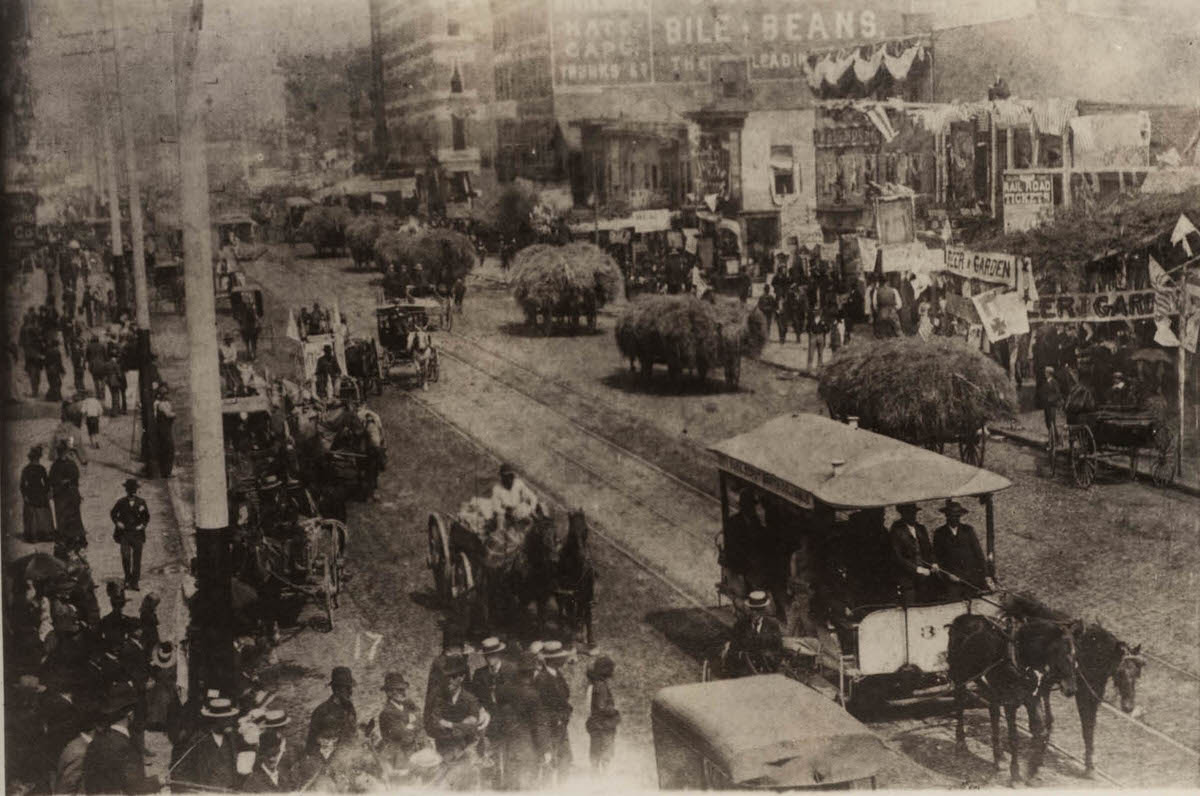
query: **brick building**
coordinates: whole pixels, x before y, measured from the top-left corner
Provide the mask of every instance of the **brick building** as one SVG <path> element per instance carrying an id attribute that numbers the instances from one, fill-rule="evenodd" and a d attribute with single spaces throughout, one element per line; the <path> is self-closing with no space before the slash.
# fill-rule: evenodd
<path id="1" fill-rule="evenodd" d="M 370 0 L 370 19 L 375 70 L 382 87 L 383 113 L 392 165 L 402 172 L 419 176 L 423 199 L 433 207 L 444 206 L 450 213 L 469 204 L 471 196 L 491 183 L 495 153 L 495 125 L 492 113 L 494 90 L 492 59 L 493 32 L 488 0 Z"/>

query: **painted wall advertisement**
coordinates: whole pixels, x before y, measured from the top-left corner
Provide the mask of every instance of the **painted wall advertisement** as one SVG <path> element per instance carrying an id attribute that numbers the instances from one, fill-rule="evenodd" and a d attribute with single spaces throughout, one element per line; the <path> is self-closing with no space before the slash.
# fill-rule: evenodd
<path id="1" fill-rule="evenodd" d="M 747 58 L 751 80 L 804 78 L 803 63 L 811 52 L 872 42 L 905 33 L 900 5 L 882 0 L 815 0 L 799 3 L 792 0 L 551 0 L 552 44 L 555 86 L 622 85 L 653 83 L 708 82 L 710 64 L 719 59 L 741 56 Z"/>
<path id="2" fill-rule="evenodd" d="M 1003 225 L 1006 233 L 1031 229 L 1046 221 L 1052 215 L 1054 206 L 1053 194 L 1054 182 L 1054 173 L 1047 171 L 1023 171 L 1006 171 L 1003 176 Z"/>

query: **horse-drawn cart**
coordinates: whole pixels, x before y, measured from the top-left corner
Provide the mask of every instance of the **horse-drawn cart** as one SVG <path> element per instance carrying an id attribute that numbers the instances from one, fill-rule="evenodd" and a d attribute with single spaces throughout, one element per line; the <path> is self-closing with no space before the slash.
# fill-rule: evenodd
<path id="1" fill-rule="evenodd" d="M 260 560 L 265 571 L 261 576 L 260 593 L 272 590 L 280 601 L 297 600 L 314 604 L 323 614 L 329 630 L 333 629 L 333 612 L 339 605 L 339 597 L 345 578 L 344 556 L 348 539 L 348 531 L 345 524 L 335 519 L 317 517 L 300 519 L 296 534 L 286 538 L 264 534 L 260 539 L 261 551 Z"/>
<path id="2" fill-rule="evenodd" d="M 422 385 L 428 382 L 438 382 L 440 375 L 438 350 L 431 344 L 424 358 L 410 347 L 410 334 L 419 329 L 430 330 L 430 317 L 436 317 L 437 303 L 417 300 L 410 302 L 393 302 L 381 304 L 376 308 L 377 336 L 379 343 L 378 361 L 381 381 L 393 383 L 415 379 Z"/>
<path id="3" fill-rule="evenodd" d="M 1069 394 L 1064 406 L 1067 423 L 1068 452 L 1072 475 L 1077 486 L 1087 488 L 1094 484 L 1100 461 L 1112 463 L 1118 458 L 1127 457 L 1130 479 L 1137 477 L 1139 456 L 1148 456 L 1151 461 L 1150 475 L 1157 486 L 1169 485 L 1175 479 L 1177 460 L 1177 441 L 1164 414 L 1124 405 L 1097 406 L 1090 389 L 1078 383 Z M 1056 439 L 1051 435 L 1051 462 L 1056 461 Z"/>

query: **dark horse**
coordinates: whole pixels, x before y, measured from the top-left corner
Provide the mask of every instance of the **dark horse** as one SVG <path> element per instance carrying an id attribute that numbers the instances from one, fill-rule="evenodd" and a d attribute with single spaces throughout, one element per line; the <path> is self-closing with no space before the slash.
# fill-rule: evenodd
<path id="1" fill-rule="evenodd" d="M 544 630 L 547 606 L 553 594 L 555 577 L 555 530 L 553 520 L 538 513 L 532 520 L 517 553 L 498 566 L 486 567 L 482 573 L 485 591 L 483 625 L 489 629 L 494 622 L 515 619 L 514 612 L 521 611 L 532 603 L 536 605 L 538 634 Z"/>
<path id="2" fill-rule="evenodd" d="M 558 559 L 558 585 L 556 596 L 560 617 L 574 637 L 578 638 L 582 630 L 584 643 L 590 646 L 595 644 L 593 631 L 592 612 L 596 574 L 592 563 L 588 546 L 589 529 L 586 516 L 582 509 L 574 509 L 568 513 L 568 533 Z"/>
<path id="3" fill-rule="evenodd" d="M 1023 623 L 1011 635 L 997 621 L 981 616 L 968 614 L 957 617 L 950 626 L 948 645 L 949 676 L 953 681 L 957 714 L 956 741 L 958 750 L 965 751 L 963 715 L 966 704 L 968 683 L 975 682 L 987 702 L 991 722 L 994 769 L 999 772 L 1003 754 L 1000 741 L 999 718 L 1001 707 L 1006 716 L 1011 754 L 1009 775 L 1014 783 L 1020 778 L 1016 717 L 1018 708 L 1024 706 L 1028 713 L 1034 745 L 1029 767 L 1029 778 L 1034 778 L 1040 768 L 1049 739 L 1049 727 L 1043 722 L 1040 709 L 1046 693 L 1059 682 L 1068 697 L 1075 693 L 1076 655 L 1073 635 L 1065 626 L 1045 619 L 1031 619 Z"/>
<path id="4" fill-rule="evenodd" d="M 1077 688 L 1075 696 L 1085 748 L 1085 777 L 1094 774 L 1094 734 L 1099 706 L 1104 697 L 1108 681 L 1112 680 L 1118 690 L 1120 709 L 1127 714 L 1136 710 L 1136 686 L 1145 664 L 1140 645 L 1133 647 L 1115 637 L 1112 633 L 1095 623 L 1073 622 L 1072 628 L 1077 660 Z M 1017 617 L 1046 619 L 1062 624 L 1070 621 L 1066 615 L 1052 609 L 1028 595 L 1011 593 L 1005 597 L 1006 613 Z M 1046 710 L 1048 727 L 1052 723 L 1047 692 L 1044 704 Z"/>

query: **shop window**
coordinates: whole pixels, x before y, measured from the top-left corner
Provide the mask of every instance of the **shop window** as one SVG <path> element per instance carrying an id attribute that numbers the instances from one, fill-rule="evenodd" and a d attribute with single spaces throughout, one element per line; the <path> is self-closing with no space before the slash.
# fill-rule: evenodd
<path id="1" fill-rule="evenodd" d="M 650 187 L 655 190 L 657 190 L 659 186 L 659 174 L 657 165 L 651 164 L 651 182 Z"/>
<path id="2" fill-rule="evenodd" d="M 466 138 L 465 118 L 457 116 L 451 116 L 452 128 L 452 141 L 453 149 L 457 151 L 467 149 Z"/>
<path id="3" fill-rule="evenodd" d="M 450 86 L 451 93 L 455 94 L 459 94 L 463 93 L 463 82 L 459 68 L 456 63 L 451 79 Z"/>
<path id="4" fill-rule="evenodd" d="M 793 149 L 792 145 L 771 145 L 770 160 L 773 178 L 773 191 L 776 196 L 783 196 L 795 194 L 797 190 Z"/>

